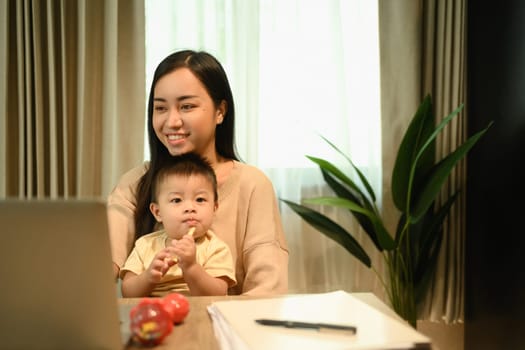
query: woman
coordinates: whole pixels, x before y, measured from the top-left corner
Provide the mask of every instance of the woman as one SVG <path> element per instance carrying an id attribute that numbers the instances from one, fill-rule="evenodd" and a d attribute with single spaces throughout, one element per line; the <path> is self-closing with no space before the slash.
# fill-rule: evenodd
<path id="1" fill-rule="evenodd" d="M 192 151 L 208 159 L 215 171 L 219 187 L 219 203 L 212 229 L 229 246 L 233 256 L 237 284 L 228 294 L 266 295 L 286 293 L 288 281 L 288 252 L 274 190 L 270 181 L 260 170 L 239 162 L 234 146 L 234 106 L 232 92 L 222 65 L 209 53 L 186 50 L 171 54 L 161 62 L 155 71 L 148 101 L 148 136 L 150 148 L 150 162 L 129 171 L 123 176 L 108 198 L 108 216 L 115 275 L 120 269 L 131 249 L 135 239 L 154 230 L 155 221 L 149 210 L 152 180 L 163 159 Z"/>

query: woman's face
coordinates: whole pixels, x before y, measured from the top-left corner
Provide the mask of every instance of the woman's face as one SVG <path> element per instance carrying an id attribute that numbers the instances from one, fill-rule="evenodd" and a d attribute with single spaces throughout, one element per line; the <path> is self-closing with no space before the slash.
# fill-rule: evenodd
<path id="1" fill-rule="evenodd" d="M 188 68 L 180 68 L 159 79 L 154 89 L 153 114 L 152 121 L 156 136 L 168 150 L 171 155 L 178 155 L 190 152 L 195 152 L 209 159 L 215 159 L 215 133 L 216 125 L 222 123 L 225 111 L 223 102 L 217 109 L 211 98 L 202 84 Z"/>

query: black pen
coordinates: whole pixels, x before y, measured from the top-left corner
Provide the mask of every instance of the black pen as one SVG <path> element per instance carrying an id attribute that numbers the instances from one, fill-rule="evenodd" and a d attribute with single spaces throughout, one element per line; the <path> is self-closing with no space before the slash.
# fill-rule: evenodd
<path id="1" fill-rule="evenodd" d="M 316 323 L 297 321 L 284 320 L 266 319 L 257 319 L 254 321 L 262 325 L 273 326 L 277 326 L 289 328 L 315 329 L 319 331 L 338 331 L 347 332 L 353 334 L 357 333 L 357 328 L 354 326 L 336 324 L 322 323 Z"/>

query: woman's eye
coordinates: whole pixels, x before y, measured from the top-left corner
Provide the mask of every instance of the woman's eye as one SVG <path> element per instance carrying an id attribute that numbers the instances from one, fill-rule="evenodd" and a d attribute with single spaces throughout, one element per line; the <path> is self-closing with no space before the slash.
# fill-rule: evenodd
<path id="1" fill-rule="evenodd" d="M 186 111 L 190 110 L 195 107 L 193 106 L 195 105 L 189 104 L 184 104 L 182 105 L 181 105 L 180 109 Z"/>
<path id="2" fill-rule="evenodd" d="M 154 111 L 157 112 L 162 112 L 166 110 L 167 109 L 163 106 L 154 106 Z"/>

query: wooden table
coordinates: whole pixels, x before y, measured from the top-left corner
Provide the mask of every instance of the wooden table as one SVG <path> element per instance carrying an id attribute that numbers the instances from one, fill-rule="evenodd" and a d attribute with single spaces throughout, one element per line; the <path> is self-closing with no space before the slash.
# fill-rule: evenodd
<path id="1" fill-rule="evenodd" d="M 207 306 L 215 301 L 237 299 L 250 298 L 245 296 L 208 296 L 204 297 L 188 297 L 190 304 L 190 310 L 186 318 L 183 323 L 174 326 L 173 330 L 163 343 L 156 347 L 147 349 L 179 349 L 220 350 L 218 343 L 215 337 L 210 317 L 207 311 Z M 138 303 L 140 299 L 134 298 L 119 298 L 119 305 L 134 305 Z M 126 349 L 138 349 L 142 350 L 146 349 L 136 344 L 129 344 Z"/>
<path id="2" fill-rule="evenodd" d="M 174 326 L 173 330 L 163 343 L 153 348 L 147 349 L 174 349 L 221 350 L 215 337 L 210 317 L 207 311 L 207 306 L 216 301 L 238 299 L 253 299 L 253 297 L 243 296 L 208 296 L 206 297 L 188 297 L 190 304 L 190 311 L 183 323 Z M 374 307 L 380 311 L 386 314 L 399 319 L 399 316 L 394 312 L 372 293 L 352 293 L 352 295 Z M 119 298 L 119 305 L 134 305 L 138 303 L 140 299 L 132 298 Z M 129 344 L 125 349 L 131 349 L 144 350 L 145 348 L 135 344 Z"/>

